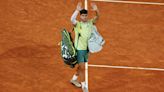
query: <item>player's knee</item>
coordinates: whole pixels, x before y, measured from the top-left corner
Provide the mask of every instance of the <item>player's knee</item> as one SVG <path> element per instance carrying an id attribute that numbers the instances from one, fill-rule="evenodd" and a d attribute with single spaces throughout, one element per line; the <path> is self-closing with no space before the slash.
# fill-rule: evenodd
<path id="1" fill-rule="evenodd" d="M 81 72 L 85 71 L 85 65 L 79 65 L 79 69 Z"/>

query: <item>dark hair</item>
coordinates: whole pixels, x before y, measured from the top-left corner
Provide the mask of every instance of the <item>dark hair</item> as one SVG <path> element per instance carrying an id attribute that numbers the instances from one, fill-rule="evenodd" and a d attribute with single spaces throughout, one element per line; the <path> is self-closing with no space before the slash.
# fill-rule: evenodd
<path id="1" fill-rule="evenodd" d="M 86 9 L 82 9 L 81 11 L 80 9 L 80 15 L 83 14 L 88 14 L 88 11 Z"/>

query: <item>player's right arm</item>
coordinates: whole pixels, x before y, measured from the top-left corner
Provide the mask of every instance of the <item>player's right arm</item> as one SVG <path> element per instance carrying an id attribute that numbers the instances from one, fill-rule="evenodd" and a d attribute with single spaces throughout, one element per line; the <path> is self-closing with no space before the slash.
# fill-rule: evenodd
<path id="1" fill-rule="evenodd" d="M 76 26 L 76 25 L 78 21 L 76 19 L 80 10 L 83 8 L 81 8 L 82 4 L 83 3 L 78 3 L 77 7 L 72 16 L 71 17 L 71 21 L 74 26 Z"/>

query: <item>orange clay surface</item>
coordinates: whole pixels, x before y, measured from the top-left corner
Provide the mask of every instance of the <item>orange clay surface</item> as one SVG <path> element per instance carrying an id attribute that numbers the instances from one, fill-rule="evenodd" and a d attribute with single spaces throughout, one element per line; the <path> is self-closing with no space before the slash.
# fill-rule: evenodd
<path id="1" fill-rule="evenodd" d="M 82 92 L 80 88 L 76 88 L 68 82 L 76 70 L 77 69 L 71 69 L 64 64 L 60 55 L 60 46 L 57 45 L 61 38 L 61 31 L 64 27 L 71 32 L 72 26 L 70 18 L 76 7 L 78 1 L 84 1 L 82 0 L 13 0 L 1 0 L 0 3 L 0 70 L 0 92 Z M 106 41 L 106 42 L 102 51 L 98 53 L 90 55 L 89 64 L 98 64 L 118 66 L 127 66 L 164 68 L 164 6 L 154 5 L 123 4 L 119 3 L 114 3 L 96 2 L 101 14 L 99 19 L 96 24 L 100 32 Z M 133 70 L 125 69 L 103 68 L 89 67 L 89 86 L 90 92 L 164 92 L 164 72 L 160 71 Z M 94 13 L 89 5 L 89 18 L 93 18 Z M 141 0 L 139 1 L 160 2 L 164 2 L 163 0 Z"/>

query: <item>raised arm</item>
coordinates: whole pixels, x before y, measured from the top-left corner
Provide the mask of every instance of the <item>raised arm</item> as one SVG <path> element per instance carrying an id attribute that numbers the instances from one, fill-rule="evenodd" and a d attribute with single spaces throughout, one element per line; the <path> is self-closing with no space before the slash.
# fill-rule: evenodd
<path id="1" fill-rule="evenodd" d="M 91 6 L 92 6 L 92 10 L 95 11 L 96 15 L 93 19 L 93 23 L 97 23 L 96 22 L 98 19 L 100 15 L 99 12 L 97 5 L 94 3 L 92 3 Z"/>
<path id="2" fill-rule="evenodd" d="M 81 8 L 82 4 L 83 3 L 78 3 L 77 7 L 72 16 L 71 17 L 71 21 L 73 25 L 76 25 L 77 24 L 77 20 L 76 19 L 80 10 L 83 8 Z"/>

